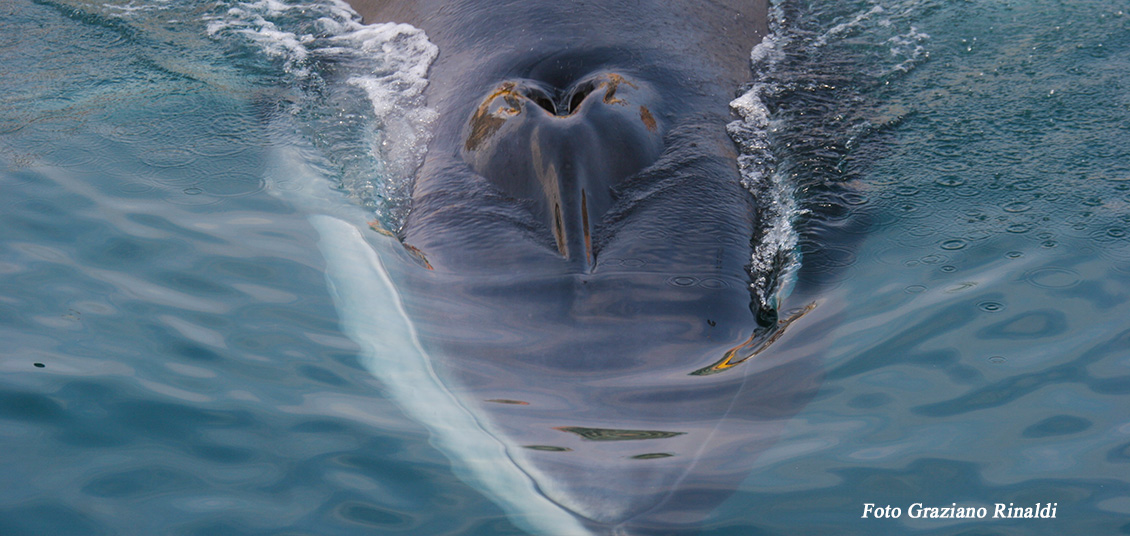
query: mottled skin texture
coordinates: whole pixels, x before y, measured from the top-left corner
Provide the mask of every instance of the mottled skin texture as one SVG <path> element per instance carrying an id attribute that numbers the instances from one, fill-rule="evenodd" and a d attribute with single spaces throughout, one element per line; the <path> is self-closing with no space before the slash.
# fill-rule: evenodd
<path id="1" fill-rule="evenodd" d="M 440 113 L 428 153 L 414 183 L 413 206 L 400 238 L 428 260 L 429 269 L 410 263 L 389 266 L 422 342 L 453 389 L 503 438 L 511 458 L 533 478 L 540 490 L 601 533 L 672 534 L 693 530 L 745 478 L 756 454 L 774 441 L 781 425 L 811 396 L 816 376 L 807 356 L 752 360 L 733 367 L 710 368 L 749 357 L 760 322 L 749 292 L 750 241 L 758 224 L 756 200 L 740 184 L 735 148 L 724 127 L 734 119 L 728 105 L 750 79 L 749 52 L 766 32 L 766 1 L 639 0 L 634 2 L 522 1 L 349 1 L 367 22 L 406 22 L 424 30 L 440 52 L 429 73 L 428 105 Z"/>

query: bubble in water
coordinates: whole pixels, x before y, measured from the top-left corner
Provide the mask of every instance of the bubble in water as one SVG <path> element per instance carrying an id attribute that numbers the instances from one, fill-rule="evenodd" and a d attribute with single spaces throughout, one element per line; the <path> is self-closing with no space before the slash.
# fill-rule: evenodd
<path id="1" fill-rule="evenodd" d="M 908 200 L 901 200 L 896 207 L 899 217 L 906 218 L 912 218 L 916 219 L 928 217 L 934 212 L 930 206 L 924 203 Z"/>
<path id="2" fill-rule="evenodd" d="M 209 195 L 202 189 L 198 187 L 189 187 L 179 190 L 171 190 L 164 192 L 163 199 L 167 202 L 178 205 L 189 206 L 200 206 L 216 204 L 220 202 L 222 198 L 216 197 Z"/>
<path id="3" fill-rule="evenodd" d="M 1031 228 L 1030 224 L 1024 223 L 1015 223 L 1017 224 L 1012 224 L 1006 227 L 1006 231 L 1010 233 L 1014 233 L 1018 234 L 1028 232 Z"/>
<path id="4" fill-rule="evenodd" d="M 1079 283 L 1081 279 L 1078 273 L 1069 269 L 1054 267 L 1047 267 L 1030 271 L 1023 276 L 1023 279 L 1034 286 L 1047 289 L 1062 289 L 1071 287 Z"/>
<path id="5" fill-rule="evenodd" d="M 719 289 L 726 288 L 729 286 L 724 280 L 717 278 L 704 278 L 699 284 L 700 287 L 711 289 Z"/>
<path id="6" fill-rule="evenodd" d="M 943 266 L 939 269 L 943 272 L 948 273 L 952 273 L 957 271 L 956 267 L 952 265 L 945 265 L 947 266 Z"/>
<path id="7" fill-rule="evenodd" d="M 1006 252 L 1006 257 L 1011 259 L 1015 259 L 1020 258 L 1024 256 L 1024 253 L 1019 251 L 1011 251 L 1007 253 Z"/>
<path id="8" fill-rule="evenodd" d="M 978 308 L 986 312 L 999 312 L 1005 308 L 1003 304 L 997 302 L 989 301 L 978 303 Z"/>
<path id="9" fill-rule="evenodd" d="M 940 248 L 947 250 L 958 250 L 964 248 L 966 245 L 966 241 L 962 239 L 951 239 L 953 240 L 948 240 L 941 243 Z"/>
<path id="10" fill-rule="evenodd" d="M 988 358 L 988 362 L 995 364 L 1002 364 L 1006 362 L 1008 360 L 1002 356 L 992 356 Z"/>
<path id="11" fill-rule="evenodd" d="M 1014 213 L 1018 213 L 1025 212 L 1031 209 L 1030 205 L 1024 202 L 1018 201 L 1008 203 L 1003 206 L 1003 210 L 1007 212 Z"/>
<path id="12" fill-rule="evenodd" d="M 935 181 L 938 185 L 945 187 L 949 187 L 954 188 L 964 185 L 966 181 L 962 178 L 958 176 L 945 176 L 940 178 Z"/>

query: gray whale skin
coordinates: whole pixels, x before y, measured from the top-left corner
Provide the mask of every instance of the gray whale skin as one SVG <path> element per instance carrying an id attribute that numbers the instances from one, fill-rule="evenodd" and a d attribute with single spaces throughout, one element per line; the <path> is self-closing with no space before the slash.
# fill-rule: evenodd
<path id="1" fill-rule="evenodd" d="M 749 53 L 767 32 L 766 1 L 648 0 L 586 3 L 572 0 L 410 1 L 348 0 L 367 22 L 405 22 L 424 30 L 440 52 L 429 73 L 428 104 L 439 113 L 426 157 L 414 181 L 411 213 L 397 235 L 418 261 L 388 267 L 419 337 L 443 379 L 506 446 L 507 455 L 533 482 L 537 490 L 598 534 L 693 534 L 751 473 L 759 454 L 774 444 L 784 424 L 811 398 L 819 382 L 818 368 L 806 352 L 776 353 L 766 348 L 784 330 L 772 311 L 764 311 L 750 292 L 751 239 L 758 225 L 757 201 L 740 183 L 735 147 L 724 126 L 735 118 L 727 105 L 750 78 Z"/>

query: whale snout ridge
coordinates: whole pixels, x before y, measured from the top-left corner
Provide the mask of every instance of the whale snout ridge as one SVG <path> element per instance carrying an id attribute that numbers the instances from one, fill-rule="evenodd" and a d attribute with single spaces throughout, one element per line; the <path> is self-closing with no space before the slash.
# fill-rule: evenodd
<path id="1" fill-rule="evenodd" d="M 475 172 L 487 179 L 505 195 L 525 202 L 553 236 L 559 254 L 565 259 L 591 268 L 596 260 L 592 247 L 593 230 L 614 203 L 613 187 L 656 161 L 663 150 L 663 124 L 657 115 L 658 95 L 647 83 L 614 72 L 599 72 L 582 78 L 562 89 L 534 80 L 511 80 L 501 83 L 485 96 L 468 121 L 461 155 Z"/>

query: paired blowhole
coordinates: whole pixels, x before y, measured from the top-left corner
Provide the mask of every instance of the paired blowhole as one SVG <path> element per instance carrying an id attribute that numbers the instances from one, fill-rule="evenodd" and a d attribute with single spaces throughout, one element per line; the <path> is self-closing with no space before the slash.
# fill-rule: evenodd
<path id="1" fill-rule="evenodd" d="M 593 81 L 584 81 L 576 87 L 560 96 L 551 94 L 548 90 L 532 85 L 525 85 L 518 90 L 521 94 L 541 108 L 553 115 L 560 116 L 568 116 L 574 114 L 589 95 L 593 93 L 597 86 Z"/>

